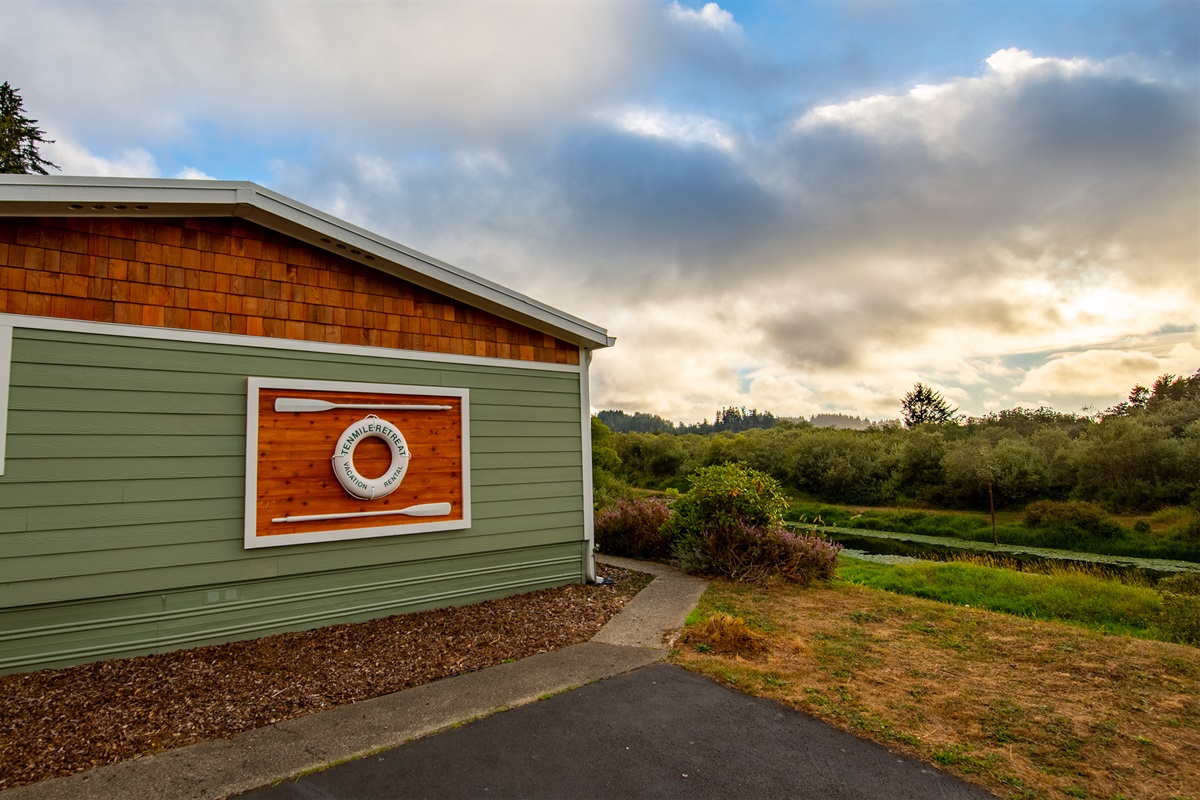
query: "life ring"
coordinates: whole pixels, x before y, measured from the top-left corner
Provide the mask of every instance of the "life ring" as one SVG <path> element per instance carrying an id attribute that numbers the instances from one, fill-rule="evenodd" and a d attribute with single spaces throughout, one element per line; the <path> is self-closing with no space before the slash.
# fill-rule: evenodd
<path id="1" fill-rule="evenodd" d="M 406 473 L 410 458 L 410 453 L 403 435 L 395 425 L 372 414 L 348 426 L 338 440 L 332 461 L 334 473 L 342 487 L 351 495 L 361 499 L 372 500 L 387 496 L 398 488 Z M 365 438 L 377 438 L 383 440 L 391 451 L 391 463 L 387 471 L 377 478 L 369 479 L 361 475 L 354 466 L 353 455 L 358 444 Z"/>

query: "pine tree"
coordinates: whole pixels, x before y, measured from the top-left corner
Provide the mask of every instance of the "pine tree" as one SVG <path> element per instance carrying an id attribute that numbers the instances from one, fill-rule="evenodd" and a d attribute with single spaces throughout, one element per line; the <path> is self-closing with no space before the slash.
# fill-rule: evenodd
<path id="1" fill-rule="evenodd" d="M 23 116 L 23 100 L 6 80 L 0 87 L 0 174 L 47 174 L 46 167 L 58 169 L 56 165 L 41 157 L 38 151 L 38 145 L 53 142 L 44 138 L 44 131 L 36 126 L 37 120 Z"/>
<path id="2" fill-rule="evenodd" d="M 953 422 L 958 409 L 952 408 L 939 392 L 918 382 L 910 392 L 905 395 L 902 401 L 902 416 L 907 427 L 930 423 L 937 424 Z"/>

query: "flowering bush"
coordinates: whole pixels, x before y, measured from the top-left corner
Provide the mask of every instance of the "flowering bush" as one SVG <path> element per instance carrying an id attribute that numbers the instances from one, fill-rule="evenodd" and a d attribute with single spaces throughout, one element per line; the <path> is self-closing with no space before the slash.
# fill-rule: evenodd
<path id="1" fill-rule="evenodd" d="M 778 483 L 769 476 L 737 462 L 700 469 L 691 476 L 691 489 L 674 505 L 674 515 L 669 525 L 674 553 L 685 571 L 721 576 L 735 581 L 762 582 L 773 576 L 804 584 L 833 576 L 840 547 L 817 537 L 792 533 L 781 526 L 783 512 L 787 506 L 787 501 Z"/>
<path id="2" fill-rule="evenodd" d="M 687 537 L 675 547 L 683 571 L 714 575 L 742 582 L 761 583 L 774 576 L 803 585 L 819 580 L 827 580 L 834 575 L 841 546 L 816 536 L 794 533 L 778 526 L 761 526 L 739 520 L 731 522 L 718 522 L 705 527 L 698 534 Z"/>
<path id="3" fill-rule="evenodd" d="M 665 560 L 671 555 L 670 532 L 666 524 L 671 512 L 664 500 L 657 498 L 620 499 L 613 505 L 597 513 L 594 526 L 596 542 L 600 551 L 607 554 L 654 560 Z"/>

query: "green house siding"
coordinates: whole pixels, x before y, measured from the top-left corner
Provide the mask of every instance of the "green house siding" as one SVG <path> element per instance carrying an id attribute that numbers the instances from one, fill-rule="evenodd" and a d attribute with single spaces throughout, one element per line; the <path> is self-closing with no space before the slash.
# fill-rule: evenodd
<path id="1" fill-rule="evenodd" d="M 4 474 L 0 476 L 0 672 L 172 649 L 480 600 L 582 580 L 587 569 L 580 371 L 453 363 L 17 328 L 13 332 Z M 247 376 L 453 387 L 469 389 L 472 523 L 470 529 L 247 550 L 243 546 Z"/>

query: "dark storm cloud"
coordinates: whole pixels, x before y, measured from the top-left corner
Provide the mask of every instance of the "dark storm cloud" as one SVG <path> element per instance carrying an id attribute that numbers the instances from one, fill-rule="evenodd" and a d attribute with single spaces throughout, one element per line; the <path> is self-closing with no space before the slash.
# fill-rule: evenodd
<path id="1" fill-rule="evenodd" d="M 578 131 L 557 147 L 543 169 L 557 176 L 557 196 L 570 212 L 571 229 L 563 231 L 562 244 L 612 255 L 605 272 L 641 274 L 649 262 L 666 272 L 703 280 L 746 265 L 732 262 L 750 241 L 776 230 L 781 222 L 778 200 L 746 174 L 744 168 L 726 153 L 702 144 L 681 145 L 675 142 L 606 130 Z M 717 283 L 725 285 L 728 278 L 717 278 Z"/>

